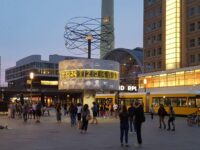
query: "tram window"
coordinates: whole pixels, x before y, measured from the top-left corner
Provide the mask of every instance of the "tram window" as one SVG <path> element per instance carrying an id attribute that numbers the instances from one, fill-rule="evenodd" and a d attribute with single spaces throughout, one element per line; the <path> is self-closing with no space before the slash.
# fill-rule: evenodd
<path id="1" fill-rule="evenodd" d="M 152 104 L 154 107 L 158 107 L 160 104 L 160 100 L 156 98 L 153 98 Z"/>
<path id="2" fill-rule="evenodd" d="M 188 99 L 188 106 L 191 107 L 196 107 L 196 99 L 191 97 Z"/>
<path id="3" fill-rule="evenodd" d="M 180 98 L 180 107 L 186 107 L 187 105 L 187 99 L 185 98 Z"/>
<path id="4" fill-rule="evenodd" d="M 164 105 L 165 107 L 171 105 L 171 100 L 167 98 L 164 100 Z"/>
<path id="5" fill-rule="evenodd" d="M 198 98 L 197 97 L 196 102 L 197 107 L 200 107 L 200 98 Z"/>
<path id="6" fill-rule="evenodd" d="M 172 101 L 172 106 L 177 107 L 181 106 L 180 105 L 180 99 L 176 98 L 173 98 Z"/>

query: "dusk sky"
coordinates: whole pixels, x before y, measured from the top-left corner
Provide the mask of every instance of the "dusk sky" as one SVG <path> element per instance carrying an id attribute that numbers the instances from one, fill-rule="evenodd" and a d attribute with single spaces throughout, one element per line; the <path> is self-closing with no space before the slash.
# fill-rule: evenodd
<path id="1" fill-rule="evenodd" d="M 65 47 L 65 41 L 63 36 L 64 32 L 64 28 L 69 19 L 75 17 L 84 16 L 94 18 L 101 18 L 101 0 L 0 0 L 0 55 L 2 59 L 1 71 L 2 76 L 1 83 L 4 83 L 5 69 L 15 66 L 16 61 L 24 57 L 34 54 L 38 54 L 42 55 L 42 60 L 47 60 L 49 55 L 53 54 L 64 55 L 74 55 L 69 52 Z M 136 47 L 143 47 L 143 0 L 114 0 L 115 18 L 115 48 L 127 48 L 132 49 Z"/>

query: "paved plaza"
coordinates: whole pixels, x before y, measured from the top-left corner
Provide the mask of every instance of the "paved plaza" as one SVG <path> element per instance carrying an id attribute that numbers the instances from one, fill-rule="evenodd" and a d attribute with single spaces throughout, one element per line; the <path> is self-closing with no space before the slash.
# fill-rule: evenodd
<path id="1" fill-rule="evenodd" d="M 8 124 L 9 128 L 8 130 L 0 130 L 0 150 L 108 150 L 131 149 L 158 150 L 200 150 L 200 127 L 195 126 L 191 127 L 187 127 L 186 118 L 178 117 L 176 119 L 176 131 L 174 132 L 172 131 L 162 130 L 158 128 L 158 118 L 156 115 L 153 121 L 151 120 L 149 115 L 146 115 L 146 121 L 142 127 L 142 131 L 143 143 L 141 147 L 138 147 L 134 144 L 137 143 L 136 134 L 129 134 L 129 141 L 130 147 L 121 147 L 119 137 L 119 120 L 114 118 L 108 119 L 99 118 L 99 124 L 95 125 L 89 124 L 88 133 L 84 134 L 80 134 L 79 130 L 70 126 L 69 120 L 68 116 L 63 118 L 62 123 L 57 123 L 55 115 L 51 115 L 50 117 L 46 116 L 41 119 L 41 123 L 35 123 L 32 119 L 25 123 L 20 119 L 9 119 L 4 116 L 0 116 L 0 124 Z"/>

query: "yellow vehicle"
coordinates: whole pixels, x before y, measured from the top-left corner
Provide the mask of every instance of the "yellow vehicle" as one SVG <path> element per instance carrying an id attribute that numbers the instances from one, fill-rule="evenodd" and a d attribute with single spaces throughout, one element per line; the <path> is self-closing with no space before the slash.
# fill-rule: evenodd
<path id="1" fill-rule="evenodd" d="M 160 104 L 164 104 L 164 106 L 166 109 L 168 111 L 170 105 L 173 106 L 175 113 L 179 115 L 188 115 L 193 113 L 197 111 L 200 106 L 200 99 L 198 95 L 194 93 L 178 93 L 177 91 L 173 91 L 177 93 L 169 93 L 165 92 L 159 93 L 155 93 L 149 94 L 149 99 L 150 107 L 152 104 L 156 112 L 157 112 Z"/>
<path id="2" fill-rule="evenodd" d="M 100 104 L 110 104 L 108 105 L 113 104 L 115 103 L 115 99 L 116 95 L 114 94 L 96 94 L 95 99 L 96 102 Z"/>
<path id="3" fill-rule="evenodd" d="M 145 112 L 149 112 L 149 109 L 152 105 L 154 108 L 156 114 L 158 110 L 160 104 L 163 104 L 166 110 L 169 111 L 169 107 L 171 104 L 174 108 L 175 113 L 178 115 L 188 115 L 193 113 L 197 111 L 200 107 L 200 95 L 199 95 L 196 93 L 179 93 L 176 91 L 173 92 L 157 92 L 147 93 L 143 92 L 135 93 L 130 93 L 120 92 L 118 96 L 115 95 L 117 94 L 97 94 L 96 97 L 96 101 L 101 103 L 101 102 L 109 104 L 113 103 L 124 104 L 128 106 L 129 108 L 130 103 L 134 103 L 136 100 L 141 102 L 144 106 L 144 110 Z"/>

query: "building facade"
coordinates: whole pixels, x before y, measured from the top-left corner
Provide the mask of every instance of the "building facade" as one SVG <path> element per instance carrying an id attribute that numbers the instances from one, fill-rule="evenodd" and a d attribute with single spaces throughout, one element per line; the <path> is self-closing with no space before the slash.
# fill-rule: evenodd
<path id="1" fill-rule="evenodd" d="M 78 57 L 66 56 L 55 55 L 51 55 L 49 56 L 49 60 L 47 61 L 41 59 L 41 55 L 33 55 L 23 58 L 16 62 L 16 66 L 6 69 L 5 76 L 7 84 L 8 82 L 8 87 L 4 93 L 6 93 L 11 97 L 15 97 L 18 95 L 23 94 L 26 98 L 30 99 L 30 94 L 31 92 L 33 96 L 33 100 L 39 100 L 45 97 L 47 98 L 45 99 L 50 99 L 51 101 L 55 99 L 76 99 L 81 97 L 81 93 L 72 93 L 64 91 L 59 91 L 58 88 L 58 72 L 59 74 L 58 67 L 58 62 L 62 60 L 77 59 L 78 59 Z M 34 75 L 33 79 L 30 79 L 30 73 L 33 71 Z"/>
<path id="2" fill-rule="evenodd" d="M 199 80 L 200 50 L 200 1 L 194 0 L 165 0 L 167 1 L 159 0 L 144 0 L 144 74 L 139 75 L 139 87 L 143 88 L 146 86 L 153 89 L 160 88 L 178 87 L 187 88 L 191 86 L 197 90 L 198 90 L 200 84 Z"/>
<path id="3" fill-rule="evenodd" d="M 159 0 L 145 0 L 144 3 L 144 72 L 152 72 L 166 70 L 176 69 L 193 66 L 200 65 L 200 18 L 200 1 L 194 0 L 169 0 L 165 1 Z"/>

